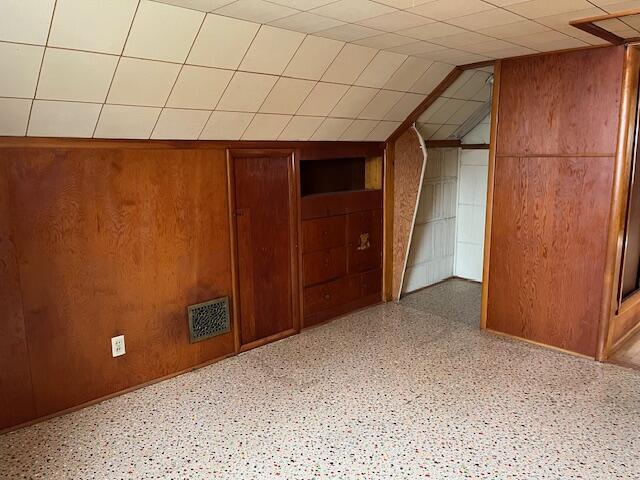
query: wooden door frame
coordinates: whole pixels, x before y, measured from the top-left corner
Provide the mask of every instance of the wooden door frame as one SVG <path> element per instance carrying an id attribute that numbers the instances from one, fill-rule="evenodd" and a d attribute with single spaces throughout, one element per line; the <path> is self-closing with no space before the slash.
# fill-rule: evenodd
<path id="1" fill-rule="evenodd" d="M 227 149 L 228 212 L 230 227 L 231 268 L 232 274 L 232 300 L 234 343 L 236 354 L 282 339 L 300 332 L 300 289 L 299 206 L 299 150 L 291 149 Z M 287 169 L 288 173 L 289 203 L 289 233 L 291 257 L 290 262 L 291 290 L 291 310 L 293 325 L 291 329 L 247 343 L 243 345 L 240 333 L 240 313 L 239 296 L 240 288 L 238 274 L 238 238 L 236 210 L 235 158 L 242 157 L 288 157 Z"/>
<path id="2" fill-rule="evenodd" d="M 485 222 L 485 231 L 483 261 L 481 304 L 480 329 L 487 329 L 489 287 L 490 275 L 489 277 L 492 232 L 493 210 L 497 140 L 499 113 L 500 89 L 502 61 L 498 59 L 494 66 L 494 80 L 492 98 L 490 137 L 489 152 L 487 190 Z"/>

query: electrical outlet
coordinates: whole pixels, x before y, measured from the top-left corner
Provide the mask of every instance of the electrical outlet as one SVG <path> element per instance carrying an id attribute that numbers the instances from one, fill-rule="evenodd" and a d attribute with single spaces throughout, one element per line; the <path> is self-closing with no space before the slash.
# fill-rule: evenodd
<path id="1" fill-rule="evenodd" d="M 126 353 L 125 346 L 125 340 L 124 335 L 120 335 L 112 338 L 111 340 L 112 352 L 112 356 L 115 357 L 121 356 Z"/>

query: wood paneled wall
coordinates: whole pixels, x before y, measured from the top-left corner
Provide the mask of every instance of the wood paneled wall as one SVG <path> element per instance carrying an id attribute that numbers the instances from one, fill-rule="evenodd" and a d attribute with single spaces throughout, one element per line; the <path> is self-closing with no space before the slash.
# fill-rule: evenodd
<path id="1" fill-rule="evenodd" d="M 228 183 L 227 149 L 289 149 L 302 158 L 329 158 L 350 155 L 381 155 L 382 143 L 151 142 L 0 138 L 0 367 L 0 430 L 100 399 L 210 362 L 239 351 L 235 341 L 238 330 L 199 343 L 189 344 L 186 306 L 223 296 L 233 296 L 232 263 L 235 257 L 229 198 L 233 182 Z M 124 333 L 127 355 L 112 358 L 110 338 Z"/>
<path id="2" fill-rule="evenodd" d="M 608 47 L 503 61 L 501 66 L 497 140 L 493 184 L 493 202 L 488 283 L 487 328 L 588 356 L 595 357 L 603 287 L 614 161 L 616 150 L 624 51 L 623 47 Z"/>
<path id="3" fill-rule="evenodd" d="M 160 150 L 26 149 L 0 151 L 2 174 L 0 212 L 3 236 L 9 231 L 7 244 L 13 249 L 2 275 L 12 283 L 0 295 L 5 324 L 9 324 L 13 333 L 12 358 L 2 356 L 3 391 L 16 391 L 24 401 L 23 406 L 11 401 L 11 408 L 3 410 L 2 426 L 55 412 L 195 366 L 234 351 L 232 334 L 190 345 L 185 306 L 231 294 L 229 227 L 227 204 L 226 159 L 224 150 Z M 127 355 L 117 358 L 111 357 L 110 337 L 125 334 Z M 5 381 L 17 382 L 22 388 L 5 388 Z M 23 346 L 28 342 L 28 355 Z"/>

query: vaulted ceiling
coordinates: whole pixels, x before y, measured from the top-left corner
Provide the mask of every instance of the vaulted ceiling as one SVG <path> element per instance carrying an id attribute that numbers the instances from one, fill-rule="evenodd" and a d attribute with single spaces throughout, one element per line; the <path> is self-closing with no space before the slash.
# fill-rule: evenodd
<path id="1" fill-rule="evenodd" d="M 115 138 L 293 140 L 384 140 L 457 64 L 598 44 L 603 41 L 568 25 L 570 20 L 638 7 L 640 1 L 592 0 L 121 0 L 1 0 L 0 5 L 0 135 Z"/>

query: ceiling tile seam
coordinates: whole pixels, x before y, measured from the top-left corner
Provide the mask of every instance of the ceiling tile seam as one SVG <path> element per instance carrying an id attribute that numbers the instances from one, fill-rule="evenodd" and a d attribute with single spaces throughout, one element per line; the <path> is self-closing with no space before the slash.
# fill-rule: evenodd
<path id="1" fill-rule="evenodd" d="M 54 0 L 54 4 L 49 22 L 47 37 L 45 43 L 45 48 L 43 48 L 42 56 L 39 68 L 32 100 L 28 115 L 25 136 L 27 136 L 30 128 L 33 109 L 35 103 L 35 99 L 38 90 L 45 58 L 46 50 L 46 46 L 48 43 L 54 19 L 57 6 L 57 0 Z"/>
<path id="2" fill-rule="evenodd" d="M 238 72 L 237 68 L 239 68 L 246 56 L 254 42 L 259 32 L 262 27 L 261 23 L 260 26 L 255 32 L 253 36 L 251 41 L 245 50 L 242 57 L 238 63 L 236 69 L 221 94 L 213 109 L 209 115 L 199 135 L 195 138 L 200 139 L 207 127 L 210 121 L 214 111 L 216 111 L 221 101 Z M 256 112 L 253 112 L 254 114 L 252 118 L 245 128 L 242 133 L 238 138 L 242 138 L 242 136 L 249 126 L 255 117 Z M 277 83 L 277 79 L 273 84 Z M 187 59 L 190 58 L 188 54 Z M 205 15 L 206 20 L 207 15 Z"/>
<path id="3" fill-rule="evenodd" d="M 134 13 L 129 24 L 129 27 L 122 46 L 119 57 L 108 88 L 106 94 L 105 99 L 101 107 L 99 112 L 97 121 L 93 131 L 92 138 L 95 138 L 96 133 L 101 120 L 103 111 L 112 88 L 114 80 L 121 62 L 131 31 L 141 3 L 141 0 L 138 0 L 135 8 Z"/>
<path id="4" fill-rule="evenodd" d="M 152 138 L 156 130 L 158 124 L 162 116 L 165 109 L 178 81 L 183 70 L 186 62 L 189 57 L 197 39 L 201 31 L 207 17 L 207 14 L 205 13 L 202 19 L 199 27 L 197 31 L 192 40 L 191 45 L 182 63 L 171 88 L 166 98 L 163 106 L 155 122 L 150 134 L 149 138 Z M 126 41 L 125 44 L 126 47 Z"/>
<path id="5" fill-rule="evenodd" d="M 365 73 L 367 69 L 382 52 L 384 52 L 396 55 L 403 55 L 405 54 L 401 54 L 393 52 L 389 52 L 385 50 L 379 50 L 373 57 L 369 63 L 362 71 L 354 81 L 354 85 L 362 86 L 367 87 L 371 87 L 371 85 L 363 85 L 357 83 Z M 384 83 L 379 87 L 373 87 L 371 88 L 383 88 L 383 87 L 397 71 L 404 62 L 404 61 L 395 69 Z M 404 56 L 408 58 L 408 56 Z"/>
<path id="6" fill-rule="evenodd" d="M 348 141 L 348 140 L 344 138 L 347 132 L 352 125 L 354 125 L 357 120 L 354 120 L 345 130 L 339 138 L 338 140 L 341 141 Z M 380 121 L 371 121 L 375 123 L 375 124 L 368 132 L 362 136 L 365 138 L 369 137 L 368 136 L 379 122 Z M 368 120 L 364 120 L 362 121 L 366 121 Z"/>
<path id="7" fill-rule="evenodd" d="M 260 113 L 262 108 L 280 80 L 281 76 L 282 75 L 277 75 L 278 79 L 276 79 L 266 96 L 265 96 L 263 100 L 257 108 L 255 113 L 257 114 Z M 293 54 L 289 60 L 289 61 L 285 67 L 283 68 L 282 72 L 286 71 L 286 69 L 301 47 L 302 44 L 307 37 L 309 35 L 305 35 Z M 309 92 L 309 95 L 313 89 L 317 84 L 319 82 L 316 82 L 313 87 Z M 250 124 L 247 126 L 247 130 L 249 128 Z M 263 28 L 261 26 L 259 30 Z M 255 42 L 255 38 L 254 36 L 254 40 Z M 298 110 L 300 107 L 299 105 Z M 253 40 L 252 43 L 253 45 Z M 248 49 L 247 52 L 249 51 Z M 254 118 L 255 120 L 255 115 Z"/>

